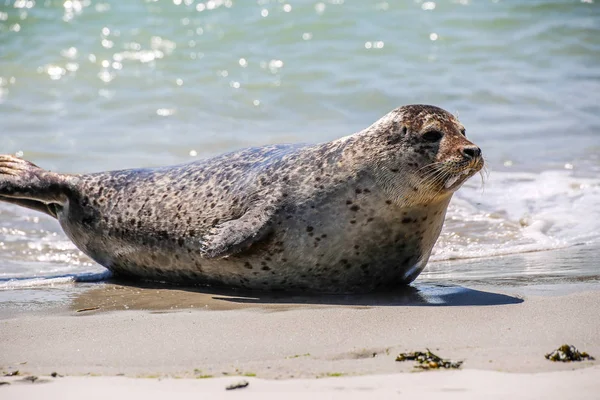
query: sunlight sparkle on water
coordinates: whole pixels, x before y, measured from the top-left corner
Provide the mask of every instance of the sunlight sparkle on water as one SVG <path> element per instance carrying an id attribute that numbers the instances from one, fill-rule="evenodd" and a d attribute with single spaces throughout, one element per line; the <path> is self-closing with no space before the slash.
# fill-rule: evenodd
<path id="1" fill-rule="evenodd" d="M 25 8 L 29 9 L 33 7 L 35 5 L 35 1 L 31 0 L 16 0 L 13 5 L 14 8 Z"/>
<path id="2" fill-rule="evenodd" d="M 165 117 L 173 115 L 175 113 L 175 109 L 159 108 L 161 109 L 157 109 L 156 113 L 157 115 Z"/>
<path id="3" fill-rule="evenodd" d="M 70 48 L 62 50 L 61 53 L 62 56 L 66 58 L 72 59 L 76 58 L 77 54 L 77 48 L 74 47 L 70 47 Z"/>
<path id="4" fill-rule="evenodd" d="M 430 11 L 435 9 L 436 8 L 436 4 L 435 2 L 427 1 L 429 2 L 424 2 L 422 5 L 422 9 L 426 11 Z"/>
<path id="5" fill-rule="evenodd" d="M 63 19 L 66 23 L 67 22 L 71 21 L 75 15 L 78 15 L 82 13 L 83 8 L 88 6 L 91 4 L 91 0 L 82 0 L 84 1 L 76 0 L 68 0 L 63 3 L 64 10 Z"/>
<path id="6" fill-rule="evenodd" d="M 364 47 L 367 49 L 380 49 L 384 47 L 384 42 L 382 41 L 376 41 L 372 42 L 368 41 L 370 42 L 365 42 L 365 43 Z"/>
<path id="7" fill-rule="evenodd" d="M 50 65 L 46 66 L 46 71 L 51 79 L 54 80 L 58 80 L 66 73 L 65 69 L 59 66 L 55 65 Z"/>
<path id="8" fill-rule="evenodd" d="M 107 70 L 104 70 L 98 73 L 98 78 L 103 81 L 103 82 L 108 83 L 114 79 L 115 78 L 115 74 Z"/>
<path id="9" fill-rule="evenodd" d="M 70 72 L 74 72 L 78 70 L 79 69 L 79 65 L 78 63 L 74 63 L 70 62 L 65 65 L 65 69 Z"/>
<path id="10" fill-rule="evenodd" d="M 276 73 L 278 72 L 280 68 L 282 68 L 284 64 L 282 60 L 273 59 L 272 61 L 271 59 L 268 65 L 270 71 L 275 74 Z"/>

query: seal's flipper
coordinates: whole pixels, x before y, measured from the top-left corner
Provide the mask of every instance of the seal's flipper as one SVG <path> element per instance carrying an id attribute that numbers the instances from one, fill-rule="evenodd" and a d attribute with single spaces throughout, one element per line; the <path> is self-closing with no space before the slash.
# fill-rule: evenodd
<path id="1" fill-rule="evenodd" d="M 238 219 L 227 221 L 212 228 L 208 234 L 203 237 L 201 246 L 202 256 L 205 258 L 221 258 L 230 256 L 240 252 L 248 248 L 254 243 L 266 236 L 269 231 L 270 221 L 274 213 L 274 208 L 270 206 L 264 207 L 256 205 Z"/>
<path id="2" fill-rule="evenodd" d="M 52 217 L 57 218 L 56 208 L 56 204 L 45 204 L 41 202 L 33 200 L 21 199 L 0 196 L 0 201 L 6 202 L 37 211 L 44 213 Z"/>
<path id="3" fill-rule="evenodd" d="M 27 161 L 10 155 L 0 155 L 0 200 L 29 208 L 55 216 L 55 209 L 51 204 L 64 205 L 67 200 L 67 195 L 70 184 L 68 175 L 62 175 L 46 171 Z"/>

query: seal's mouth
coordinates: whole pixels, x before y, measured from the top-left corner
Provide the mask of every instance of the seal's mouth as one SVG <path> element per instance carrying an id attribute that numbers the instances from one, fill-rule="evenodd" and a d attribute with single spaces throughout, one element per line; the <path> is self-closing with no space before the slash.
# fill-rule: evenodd
<path id="1" fill-rule="evenodd" d="M 453 187 L 454 186 L 463 182 L 475 173 L 472 172 L 472 168 L 468 168 L 458 174 L 449 177 L 444 184 L 444 188 L 447 189 L 452 189 Z"/>
<path id="2" fill-rule="evenodd" d="M 478 158 L 478 159 L 468 163 L 467 165 L 454 165 L 446 170 L 450 172 L 444 175 L 444 179 L 439 183 L 443 184 L 443 188 L 447 190 L 452 191 L 457 189 L 468 179 L 474 175 L 482 169 L 484 165 L 484 161 L 483 158 Z"/>
<path id="3" fill-rule="evenodd" d="M 482 169 L 484 165 L 483 157 L 467 162 L 462 162 L 452 161 L 440 162 L 432 164 L 423 170 L 422 182 L 428 187 L 438 193 L 457 190 L 464 182 Z"/>

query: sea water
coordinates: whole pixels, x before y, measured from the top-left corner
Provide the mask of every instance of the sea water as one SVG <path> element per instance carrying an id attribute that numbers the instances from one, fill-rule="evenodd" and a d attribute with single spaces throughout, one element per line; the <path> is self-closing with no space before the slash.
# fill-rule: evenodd
<path id="1" fill-rule="evenodd" d="M 398 105 L 421 103 L 438 105 L 456 114 L 467 128 L 467 136 L 482 148 L 488 171 L 471 179 L 454 197 L 430 263 L 420 279 L 444 281 L 527 276 L 530 282 L 561 272 L 570 276 L 600 277 L 598 249 L 600 241 L 600 5 L 590 0 L 523 1 L 481 0 L 399 1 L 151 0 L 124 1 L 60 0 L 0 0 L 0 153 L 19 155 L 49 170 L 74 173 L 182 163 L 249 146 L 277 143 L 328 141 L 361 130 Z M 50 217 L 0 202 L 0 290 L 2 299 L 14 299 L 19 289 L 106 278 L 106 271 L 77 250 Z M 540 252 L 534 268 L 527 269 L 513 256 Z M 571 260 L 557 265 L 557 254 L 568 254 Z M 43 291 L 35 295 L 45 302 L 53 296 Z"/>

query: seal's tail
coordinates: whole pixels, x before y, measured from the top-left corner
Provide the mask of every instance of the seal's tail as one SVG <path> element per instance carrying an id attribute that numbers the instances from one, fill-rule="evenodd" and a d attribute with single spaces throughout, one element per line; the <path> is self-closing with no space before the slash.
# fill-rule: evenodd
<path id="1" fill-rule="evenodd" d="M 11 203 L 39 211 L 50 215 L 56 218 L 57 207 L 61 207 L 66 203 L 67 199 L 68 190 L 70 183 L 67 175 L 62 175 L 50 172 L 38 167 L 32 163 L 10 155 L 0 155 L 0 201 Z"/>

